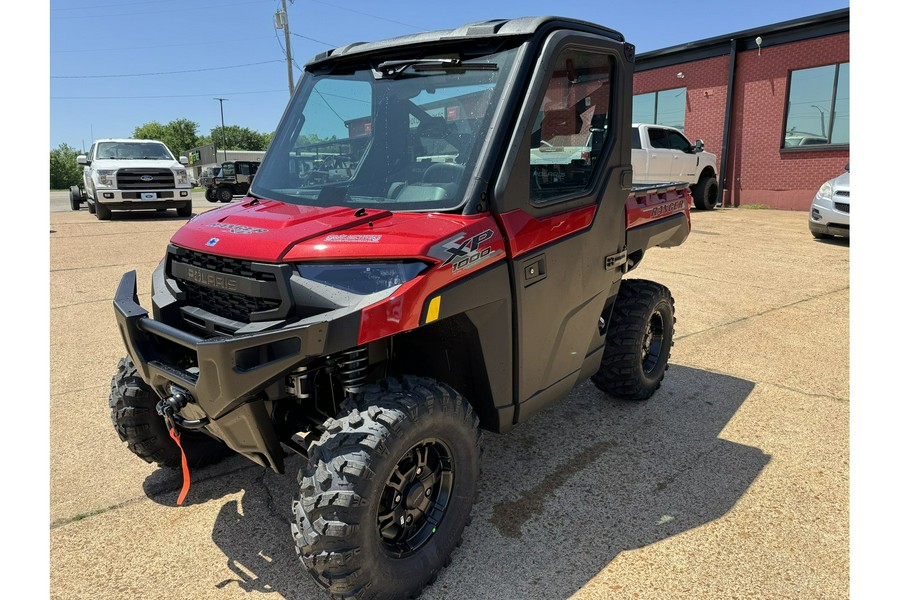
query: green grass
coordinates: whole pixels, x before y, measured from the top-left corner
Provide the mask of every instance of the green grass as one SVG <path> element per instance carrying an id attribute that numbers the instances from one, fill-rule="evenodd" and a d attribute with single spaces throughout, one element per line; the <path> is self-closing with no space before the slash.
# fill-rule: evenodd
<path id="1" fill-rule="evenodd" d="M 751 203 L 749 204 L 741 204 L 739 208 L 745 209 L 756 210 L 768 209 L 769 207 L 768 205 L 760 203 Z"/>

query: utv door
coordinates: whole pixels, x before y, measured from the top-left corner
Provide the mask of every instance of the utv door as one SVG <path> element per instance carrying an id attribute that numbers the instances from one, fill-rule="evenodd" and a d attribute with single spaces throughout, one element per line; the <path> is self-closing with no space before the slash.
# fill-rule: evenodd
<path id="1" fill-rule="evenodd" d="M 605 335 L 598 326 L 602 314 L 609 311 L 621 276 L 620 268 L 605 266 L 625 247 L 625 204 L 631 185 L 630 145 L 624 142 L 631 136 L 631 97 L 632 57 L 623 57 L 621 45 L 599 36 L 558 32 L 549 36 L 532 72 L 544 75 L 532 80 L 512 136 L 510 152 L 503 163 L 495 189 L 496 209 L 507 240 L 514 300 L 514 396 L 518 402 L 516 421 L 523 420 L 543 406 L 562 397 L 599 369 Z M 551 165 L 541 158 L 540 147 L 590 148 Z M 593 130 L 591 145 L 586 143 Z"/>

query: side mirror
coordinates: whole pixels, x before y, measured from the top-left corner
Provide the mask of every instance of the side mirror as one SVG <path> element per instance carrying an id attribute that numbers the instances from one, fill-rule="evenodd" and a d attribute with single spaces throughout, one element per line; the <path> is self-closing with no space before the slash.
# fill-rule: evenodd
<path id="1" fill-rule="evenodd" d="M 188 158 L 185 156 L 180 156 L 179 159 L 180 164 L 187 165 L 189 164 Z"/>
<path id="2" fill-rule="evenodd" d="M 693 151 L 696 153 L 702 152 L 704 148 L 704 143 L 702 139 L 697 139 L 693 147 Z"/>
<path id="3" fill-rule="evenodd" d="M 86 155 L 78 155 L 76 158 L 76 162 L 81 165 L 86 165 L 84 166 L 90 165 L 90 161 L 87 159 Z"/>

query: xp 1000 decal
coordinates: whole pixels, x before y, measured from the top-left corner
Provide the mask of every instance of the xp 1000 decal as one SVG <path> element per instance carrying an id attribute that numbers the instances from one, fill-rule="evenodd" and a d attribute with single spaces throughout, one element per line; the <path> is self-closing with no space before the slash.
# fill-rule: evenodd
<path id="1" fill-rule="evenodd" d="M 486 230 L 463 240 L 464 234 L 441 245 L 441 249 L 448 255 L 441 266 L 452 265 L 452 272 L 456 273 L 458 271 L 469 268 L 484 261 L 500 252 L 489 245 L 483 244 L 495 235 L 493 230 Z"/>

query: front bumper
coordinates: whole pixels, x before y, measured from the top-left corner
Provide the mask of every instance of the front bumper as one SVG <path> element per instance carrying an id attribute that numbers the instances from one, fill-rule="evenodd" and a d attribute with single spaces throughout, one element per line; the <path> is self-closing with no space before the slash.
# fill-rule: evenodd
<path id="1" fill-rule="evenodd" d="M 170 208 L 184 206 L 192 201 L 191 188 L 175 188 L 159 190 L 148 190 L 144 192 L 137 190 L 125 190 L 96 188 L 94 201 L 112 209 L 127 210 L 162 208 Z M 153 194 L 152 198 L 144 197 L 145 193 Z"/>
<path id="2" fill-rule="evenodd" d="M 817 197 L 811 205 L 809 213 L 809 228 L 812 233 L 849 237 L 850 224 L 849 199 L 841 205 L 847 211 L 838 209 L 835 201 Z"/>
<path id="3" fill-rule="evenodd" d="M 128 353 L 133 360 L 139 375 L 163 398 L 169 396 L 173 385 L 188 392 L 193 400 L 179 413 L 183 419 L 203 424 L 203 429 L 223 441 L 234 450 L 262 465 L 283 473 L 283 453 L 270 416 L 271 404 L 264 390 L 275 382 L 315 358 L 354 346 L 359 326 L 359 313 L 355 312 L 311 323 L 300 321 L 273 330 L 230 337 L 203 338 L 153 319 L 138 302 L 135 271 L 130 271 L 122 277 L 113 301 L 117 323 Z"/>

